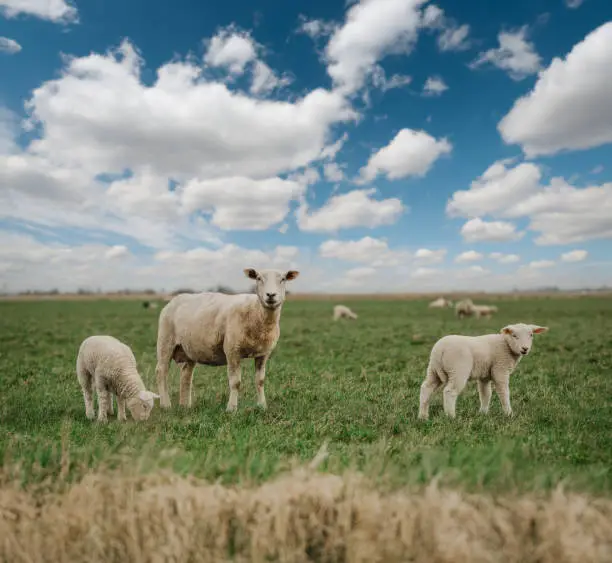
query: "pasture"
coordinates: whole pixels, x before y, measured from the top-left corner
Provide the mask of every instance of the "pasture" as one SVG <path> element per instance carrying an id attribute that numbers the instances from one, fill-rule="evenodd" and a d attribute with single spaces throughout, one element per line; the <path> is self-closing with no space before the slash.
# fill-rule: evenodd
<path id="1" fill-rule="evenodd" d="M 81 341 L 90 334 L 112 334 L 132 347 L 147 388 L 156 391 L 155 352 L 158 310 L 145 310 L 139 301 L 0 301 L 0 449 L 5 487 L 9 480 L 31 490 L 58 482 L 66 484 L 116 469 L 129 471 L 131 476 L 169 470 L 169 480 L 189 476 L 227 486 L 258 487 L 313 459 L 325 441 L 329 455 L 318 465 L 321 479 L 356 471 L 381 491 L 417 491 L 435 479 L 440 486 L 469 494 L 514 496 L 546 493 L 561 484 L 568 490 L 607 499 L 612 491 L 612 299 L 604 297 L 566 298 L 477 299 L 500 306 L 493 318 L 457 320 L 452 309 L 428 310 L 426 300 L 342 300 L 359 315 L 359 320 L 331 322 L 333 301 L 290 299 L 283 307 L 280 341 L 269 363 L 266 382 L 267 412 L 256 409 L 253 361 L 243 361 L 242 387 L 237 414 L 225 413 L 228 392 L 226 368 L 197 366 L 194 376 L 194 406 L 189 411 L 178 406 L 178 368 L 173 362 L 169 379 L 173 407 L 165 412 L 157 403 L 148 423 L 118 423 L 115 414 L 105 426 L 86 419 L 74 361 Z M 503 416 L 497 395 L 493 395 L 489 416 L 480 415 L 476 384 L 470 383 L 457 401 L 457 420 L 446 420 L 440 391 L 433 398 L 428 422 L 417 421 L 419 391 L 433 342 L 447 333 L 477 334 L 494 332 L 511 322 L 531 322 L 550 327 L 549 333 L 535 336 L 533 349 L 510 378 L 513 418 Z M 278 552 L 280 560 L 360 560 L 355 558 L 302 559 Z M 438 561 L 488 560 L 469 557 L 434 560 Z"/>

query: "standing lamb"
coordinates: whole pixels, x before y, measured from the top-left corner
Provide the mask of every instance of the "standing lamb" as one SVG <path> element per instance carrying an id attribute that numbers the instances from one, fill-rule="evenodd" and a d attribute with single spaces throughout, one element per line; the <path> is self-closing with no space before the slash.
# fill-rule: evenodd
<path id="1" fill-rule="evenodd" d="M 333 320 L 336 321 L 341 318 L 349 318 L 355 320 L 358 318 L 358 315 L 353 312 L 349 307 L 342 305 L 336 305 L 333 309 Z"/>
<path id="2" fill-rule="evenodd" d="M 509 378 L 523 356 L 528 354 L 531 349 L 533 335 L 547 332 L 549 328 L 531 324 L 518 323 L 505 326 L 499 333 L 476 336 L 454 335 L 447 335 L 438 340 L 432 348 L 426 377 L 421 386 L 419 415 L 419 419 L 428 419 L 429 402 L 432 394 L 441 386 L 445 385 L 443 393 L 444 410 L 448 417 L 454 418 L 456 401 L 469 379 L 477 380 L 480 399 L 480 412 L 484 414 L 488 413 L 491 396 L 491 384 L 494 383 L 504 413 L 509 416 L 512 414 L 509 391 Z"/>
<path id="3" fill-rule="evenodd" d="M 177 295 L 161 310 L 159 318 L 156 373 L 161 406 L 168 409 L 171 405 L 167 382 L 169 366 L 172 359 L 181 366 L 179 405 L 190 407 L 193 373 L 196 364 L 215 366 L 227 365 L 229 396 L 226 410 L 231 413 L 237 409 L 239 392 L 241 384 L 241 359 L 254 358 L 257 393 L 257 404 L 265 410 L 266 404 L 264 389 L 266 364 L 279 339 L 281 309 L 285 300 L 286 282 L 297 278 L 300 272 L 293 270 L 283 272 L 271 269 L 259 270 L 249 268 L 244 270 L 247 277 L 255 281 L 256 294 L 225 294 L 210 292 Z"/>
<path id="4" fill-rule="evenodd" d="M 489 317 L 498 311 L 498 307 L 493 305 L 472 305 L 471 309 L 473 314 L 478 318 L 483 317 Z"/>
<path id="5" fill-rule="evenodd" d="M 459 301 L 455 304 L 455 312 L 458 318 L 462 318 L 466 316 L 471 316 L 475 314 L 473 310 L 474 304 L 470 298 L 466 298 L 466 299 Z"/>
<path id="6" fill-rule="evenodd" d="M 98 398 L 98 421 L 107 423 L 107 415 L 113 415 L 113 394 L 117 397 L 118 413 L 118 421 L 127 421 L 125 409 L 126 404 L 134 420 L 148 420 L 154 404 L 154 399 L 160 399 L 159 395 L 147 390 L 138 371 L 135 357 L 129 346 L 109 335 L 94 335 L 86 338 L 80 345 L 76 362 L 77 377 L 82 388 L 87 419 L 93 420 L 95 416 L 93 401 L 93 390 L 94 384 Z"/>

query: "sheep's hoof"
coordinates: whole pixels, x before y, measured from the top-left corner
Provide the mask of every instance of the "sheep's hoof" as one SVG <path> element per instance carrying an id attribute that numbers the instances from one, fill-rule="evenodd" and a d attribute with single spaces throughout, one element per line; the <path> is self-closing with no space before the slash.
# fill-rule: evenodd
<path id="1" fill-rule="evenodd" d="M 228 404 L 226 408 L 226 412 L 229 413 L 235 413 L 237 410 L 237 405 L 230 405 Z"/>
<path id="2" fill-rule="evenodd" d="M 86 412 L 86 416 L 88 420 L 94 420 L 95 418 L 95 412 L 91 411 L 92 412 Z"/>

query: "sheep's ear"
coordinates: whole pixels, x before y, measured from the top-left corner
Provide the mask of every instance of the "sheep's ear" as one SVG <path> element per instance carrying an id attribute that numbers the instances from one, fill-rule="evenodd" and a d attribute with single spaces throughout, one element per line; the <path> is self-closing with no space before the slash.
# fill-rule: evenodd
<path id="1" fill-rule="evenodd" d="M 545 327 L 537 325 L 529 325 L 533 332 L 533 333 L 538 334 L 547 332 L 550 329 L 547 327 Z"/>
<path id="2" fill-rule="evenodd" d="M 299 271 L 293 270 L 289 270 L 286 274 L 286 280 L 290 281 L 296 279 L 299 275 Z"/>
<path id="3" fill-rule="evenodd" d="M 249 278 L 255 280 L 257 279 L 257 272 L 255 269 L 251 268 L 248 268 L 244 269 L 244 271 L 245 275 Z"/>
<path id="4" fill-rule="evenodd" d="M 159 395 L 153 392 L 146 390 L 141 390 L 139 394 L 139 398 L 143 401 L 147 401 L 150 399 L 160 399 Z"/>
<path id="5" fill-rule="evenodd" d="M 510 325 L 503 327 L 500 332 L 503 334 L 507 334 L 509 335 L 513 334 L 513 331 Z"/>

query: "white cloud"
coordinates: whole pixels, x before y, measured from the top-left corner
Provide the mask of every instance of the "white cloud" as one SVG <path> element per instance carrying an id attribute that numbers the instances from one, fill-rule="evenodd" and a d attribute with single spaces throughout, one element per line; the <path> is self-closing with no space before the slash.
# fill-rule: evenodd
<path id="1" fill-rule="evenodd" d="M 523 237 L 524 232 L 517 232 L 514 224 L 509 222 L 501 221 L 493 221 L 487 222 L 477 217 L 466 222 L 461 229 L 461 234 L 466 242 L 472 243 L 477 242 L 488 241 L 503 242 L 517 240 Z"/>
<path id="2" fill-rule="evenodd" d="M 286 234 L 288 230 L 289 226 L 286 222 L 279 227 L 278 232 L 282 234 Z"/>
<path id="3" fill-rule="evenodd" d="M 0 53 L 15 54 L 19 53 L 22 49 L 21 45 L 16 41 L 12 39 L 5 37 L 0 37 Z"/>
<path id="4" fill-rule="evenodd" d="M 603 165 L 597 165 L 589 172 L 592 174 L 600 174 L 604 169 Z"/>
<path id="5" fill-rule="evenodd" d="M 278 77 L 270 67 L 265 63 L 261 61 L 256 61 L 254 64 L 253 78 L 250 89 L 250 92 L 254 94 L 266 94 L 276 89 L 289 85 L 292 80 L 287 76 Z"/>
<path id="6" fill-rule="evenodd" d="M 489 257 L 495 260 L 501 264 L 508 264 L 515 263 L 520 261 L 520 256 L 516 254 L 505 254 L 497 252 L 494 252 L 489 255 Z"/>
<path id="7" fill-rule="evenodd" d="M 335 29 L 326 47 L 325 56 L 328 66 L 328 72 L 336 86 L 345 94 L 351 94 L 361 89 L 369 75 L 374 71 L 376 63 L 389 54 L 409 54 L 417 40 L 420 23 L 420 6 L 427 0 L 357 0 L 347 11 L 344 24 Z"/>
<path id="8" fill-rule="evenodd" d="M 462 253 L 458 255 L 455 259 L 455 263 L 461 263 L 477 261 L 481 260 L 484 258 L 483 254 L 473 250 L 469 250 Z"/>
<path id="9" fill-rule="evenodd" d="M 482 176 L 472 183 L 470 189 L 454 193 L 446 208 L 448 215 L 474 218 L 489 214 L 495 217 L 512 218 L 529 217 L 528 229 L 541 232 L 535 240 L 536 244 L 548 245 L 573 243 L 591 239 L 612 237 L 612 183 L 582 188 L 573 187 L 561 178 L 552 178 L 547 186 L 541 184 L 542 173 L 539 167 L 532 163 L 521 163 L 513 168 L 507 167 L 503 161 L 497 161 Z"/>
<path id="10" fill-rule="evenodd" d="M 612 142 L 612 81 L 608 80 L 612 65 L 612 21 L 593 30 L 580 42 L 576 44 L 564 59 L 556 57 L 547 68 L 540 73 L 533 90 L 517 100 L 507 115 L 498 123 L 498 130 L 507 144 L 518 144 L 529 158 L 546 155 L 551 155 L 563 150 L 583 150 Z"/>
<path id="11" fill-rule="evenodd" d="M 588 251 L 584 250 L 574 250 L 569 252 L 561 254 L 561 260 L 564 262 L 578 262 L 582 261 L 586 259 L 588 255 Z"/>
<path id="12" fill-rule="evenodd" d="M 324 164 L 324 175 L 327 180 L 331 182 L 341 182 L 344 178 L 344 172 L 337 163 L 333 162 L 329 162 Z"/>
<path id="13" fill-rule="evenodd" d="M 437 44 L 440 51 L 462 51 L 470 48 L 471 42 L 468 37 L 470 29 L 469 24 L 458 25 L 454 19 L 445 15 L 443 10 L 433 4 L 429 4 L 423 11 L 421 24 L 424 28 L 434 30 L 438 32 Z"/>
<path id="14" fill-rule="evenodd" d="M 129 255 L 129 249 L 124 245 L 114 245 L 108 249 L 105 253 L 105 258 L 110 259 L 115 259 L 123 257 Z"/>
<path id="15" fill-rule="evenodd" d="M 300 24 L 297 30 L 300 33 L 304 33 L 314 39 L 331 35 L 336 28 L 334 23 L 325 21 L 320 19 L 314 19 L 310 20 L 303 15 L 300 15 Z"/>
<path id="16" fill-rule="evenodd" d="M 575 9 L 579 7 L 583 4 L 585 0 L 565 0 L 565 3 L 567 7 L 571 9 Z"/>
<path id="17" fill-rule="evenodd" d="M 411 273 L 411 277 L 416 278 L 426 278 L 436 276 L 442 272 L 438 269 L 434 268 L 423 267 L 419 267 Z"/>
<path id="18" fill-rule="evenodd" d="M 307 204 L 303 203 L 296 212 L 298 225 L 301 230 L 315 232 L 334 232 L 342 229 L 358 227 L 374 228 L 395 223 L 406 209 L 403 203 L 398 198 L 391 198 L 379 200 L 373 199 L 377 189 L 372 188 L 363 190 L 356 190 L 342 194 L 333 196 L 326 202 L 324 206 L 310 213 Z"/>
<path id="19" fill-rule="evenodd" d="M 409 176 L 425 176 L 436 160 L 443 155 L 451 152 L 453 146 L 446 138 L 436 139 L 424 131 L 407 129 L 406 128 L 399 131 L 387 146 L 380 149 L 370 157 L 368 163 L 360 171 L 361 178 L 358 182 L 370 182 L 375 179 L 378 174 L 385 174 L 391 181 Z"/>
<path id="20" fill-rule="evenodd" d="M 447 253 L 447 249 L 442 249 L 434 250 L 423 248 L 419 248 L 415 253 L 414 257 L 416 261 L 424 263 L 431 264 L 439 263 L 443 261 Z"/>
<path id="21" fill-rule="evenodd" d="M 301 197 L 306 187 L 297 182 L 273 178 L 254 180 L 244 177 L 230 177 L 212 180 L 193 180 L 187 183 L 180 193 L 181 202 L 189 214 L 198 211 L 212 214 L 211 223 L 224 230 L 238 229 L 243 230 L 265 230 L 284 219 L 288 213 L 290 201 Z"/>
<path id="22" fill-rule="evenodd" d="M 555 262 L 550 260 L 541 260 L 537 261 L 533 261 L 528 264 L 528 267 L 534 269 L 541 269 L 553 267 L 555 264 Z"/>
<path id="23" fill-rule="evenodd" d="M 246 64 L 255 60 L 257 56 L 256 49 L 256 45 L 249 33 L 237 30 L 232 25 L 228 28 L 220 29 L 217 34 L 209 40 L 206 53 L 204 57 L 204 62 L 209 65 L 215 67 L 225 67 L 233 74 L 240 74 L 244 72 Z"/>
<path id="24" fill-rule="evenodd" d="M 410 256 L 408 252 L 399 250 L 391 250 L 385 240 L 366 236 L 359 240 L 346 241 L 336 240 L 328 240 L 321 244 L 319 248 L 319 254 L 325 258 L 333 258 L 345 261 L 366 263 L 374 267 L 384 267 L 399 266 L 409 260 Z"/>
<path id="25" fill-rule="evenodd" d="M 444 91 L 448 90 L 448 86 L 447 86 L 442 78 L 433 76 L 427 78 L 423 88 L 423 94 L 427 96 L 437 96 L 441 95 Z"/>
<path id="26" fill-rule="evenodd" d="M 73 6 L 71 2 L 64 0 L 0 0 L 0 12 L 8 18 L 13 18 L 20 15 L 27 15 L 50 21 L 57 23 L 76 23 L 78 19 L 77 9 Z"/>
<path id="27" fill-rule="evenodd" d="M 538 72 L 541 67 L 541 59 L 535 50 L 533 43 L 527 40 L 527 26 L 524 26 L 514 31 L 501 31 L 498 35 L 499 47 L 480 53 L 474 61 L 469 64 L 470 68 L 475 69 L 488 63 L 508 72 L 509 76 L 514 80 L 519 81 L 530 75 Z"/>
<path id="28" fill-rule="evenodd" d="M 357 267 L 348 270 L 345 275 L 349 278 L 360 279 L 372 276 L 377 273 L 376 269 L 372 267 Z"/>

